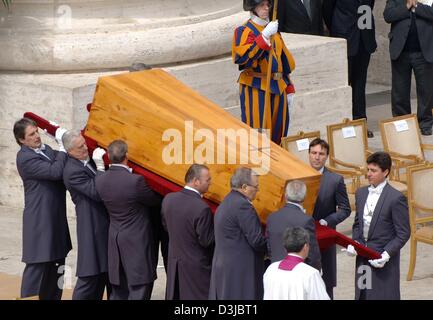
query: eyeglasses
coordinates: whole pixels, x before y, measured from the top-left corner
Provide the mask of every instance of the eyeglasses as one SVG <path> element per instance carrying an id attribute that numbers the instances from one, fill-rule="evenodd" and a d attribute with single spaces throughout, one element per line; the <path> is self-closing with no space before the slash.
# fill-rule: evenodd
<path id="1" fill-rule="evenodd" d="M 259 190 L 259 185 L 255 185 L 254 187 L 254 185 L 246 184 L 246 185 L 251 187 L 257 190 Z"/>

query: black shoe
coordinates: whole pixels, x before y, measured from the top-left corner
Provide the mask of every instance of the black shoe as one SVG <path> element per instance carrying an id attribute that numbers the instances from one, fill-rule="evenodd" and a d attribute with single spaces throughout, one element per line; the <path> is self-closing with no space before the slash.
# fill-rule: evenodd
<path id="1" fill-rule="evenodd" d="M 371 130 L 367 130 L 367 137 L 369 138 L 373 138 L 374 136 L 373 132 Z"/>
<path id="2" fill-rule="evenodd" d="M 425 136 L 428 136 L 432 135 L 432 128 L 421 128 L 421 134 Z"/>

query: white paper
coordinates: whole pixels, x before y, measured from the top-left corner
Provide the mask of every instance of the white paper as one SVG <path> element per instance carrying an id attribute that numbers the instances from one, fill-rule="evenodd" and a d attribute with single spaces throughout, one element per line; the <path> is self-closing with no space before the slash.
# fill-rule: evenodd
<path id="1" fill-rule="evenodd" d="M 418 2 L 423 4 L 425 5 L 432 6 L 433 4 L 433 0 L 418 0 Z"/>
<path id="2" fill-rule="evenodd" d="M 409 128 L 408 124 L 406 120 L 401 120 L 393 122 L 393 123 L 397 132 L 408 131 L 409 129 Z"/>
<path id="3" fill-rule="evenodd" d="M 343 138 L 347 139 L 348 138 L 356 137 L 356 135 L 355 128 L 353 126 L 343 127 L 342 130 Z"/>
<path id="4" fill-rule="evenodd" d="M 307 138 L 303 139 L 301 139 L 296 141 L 297 145 L 298 151 L 302 151 L 310 149 L 309 148 L 309 139 Z"/>

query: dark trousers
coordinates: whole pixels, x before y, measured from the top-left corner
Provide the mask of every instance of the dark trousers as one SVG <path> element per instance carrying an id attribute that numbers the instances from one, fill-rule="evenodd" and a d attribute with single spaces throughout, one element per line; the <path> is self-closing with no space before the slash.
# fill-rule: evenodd
<path id="1" fill-rule="evenodd" d="M 417 98 L 417 116 L 420 128 L 425 129 L 432 128 L 433 122 L 432 110 L 433 106 L 433 63 L 428 63 L 424 58 L 422 52 L 402 52 L 398 59 L 392 61 L 392 112 L 393 116 L 398 116 L 411 114 L 411 107 L 410 98 L 412 71 L 414 72 L 416 82 Z"/>
<path id="2" fill-rule="evenodd" d="M 335 287 L 330 286 L 332 287 L 326 287 L 326 292 L 327 290 L 328 295 L 332 301 L 333 299 L 333 288 Z"/>
<path id="3" fill-rule="evenodd" d="M 22 298 L 34 296 L 38 296 L 40 300 L 61 300 L 63 289 L 63 280 L 65 259 L 60 259 L 60 260 L 42 263 L 26 264 L 23 274 L 21 288 L 21 296 Z"/>
<path id="4" fill-rule="evenodd" d="M 129 285 L 127 281 L 126 275 L 121 264 L 120 269 L 120 284 L 116 285 L 112 284 L 112 293 L 109 300 L 150 300 L 153 288 L 154 282 L 138 285 Z"/>
<path id="5" fill-rule="evenodd" d="M 352 88 L 352 116 L 353 120 L 364 118 L 367 118 L 366 113 L 366 96 L 365 92 L 366 88 L 367 74 L 371 54 L 367 52 L 361 41 L 358 52 L 355 56 L 349 56 L 348 58 L 349 80 L 349 84 Z"/>
<path id="6" fill-rule="evenodd" d="M 102 273 L 94 276 L 82 277 L 78 277 L 73 293 L 72 300 L 102 300 L 105 288 L 107 288 L 107 296 L 109 299 L 111 292 L 111 286 L 108 280 L 108 273 Z"/>

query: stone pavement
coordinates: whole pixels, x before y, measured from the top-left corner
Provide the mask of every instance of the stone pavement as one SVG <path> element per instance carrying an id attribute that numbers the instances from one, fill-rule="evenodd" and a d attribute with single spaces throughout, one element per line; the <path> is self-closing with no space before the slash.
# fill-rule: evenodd
<path id="1" fill-rule="evenodd" d="M 19 295 L 20 278 L 24 265 L 21 261 L 21 224 L 22 208 L 0 207 L 0 299 L 13 299 Z M 403 299 L 433 299 L 433 246 L 418 244 L 417 263 L 413 280 L 409 282 L 406 279 L 409 257 L 409 244 L 408 242 L 401 252 L 401 290 Z M 369 106 L 367 110 L 369 128 L 375 133 L 375 137 L 369 140 L 369 147 L 373 150 L 381 150 L 381 144 L 378 120 L 391 117 L 389 92 L 381 88 L 373 87 L 369 88 L 368 102 Z M 350 300 L 354 298 L 354 279 L 355 259 L 345 255 L 338 249 L 338 285 L 334 293 L 335 299 L 344 300 Z M 74 249 L 70 253 L 66 261 L 69 277 L 64 278 L 68 287 L 72 288 L 76 280 L 75 276 L 76 250 L 75 216 L 69 216 L 69 220 Z M 160 260 L 158 271 L 158 278 L 155 283 L 152 299 L 164 299 L 165 289 L 165 273 Z M 353 222 L 353 214 L 337 228 L 338 230 L 350 236 Z M 423 142 L 433 144 L 433 136 L 428 137 L 422 137 Z M 70 299 L 71 291 L 66 289 L 64 299 Z M 429 155 L 428 159 L 433 162 L 433 155 Z M 416 101 L 414 99 L 411 104 L 415 105 Z"/>

